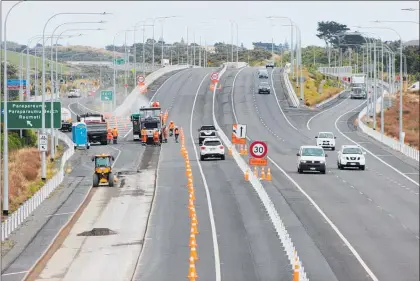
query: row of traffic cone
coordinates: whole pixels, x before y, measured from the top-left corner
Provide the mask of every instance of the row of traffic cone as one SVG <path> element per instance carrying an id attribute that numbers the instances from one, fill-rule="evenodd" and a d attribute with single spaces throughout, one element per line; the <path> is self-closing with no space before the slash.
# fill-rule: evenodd
<path id="1" fill-rule="evenodd" d="M 265 169 L 263 166 L 261 169 L 261 176 L 259 177 L 259 173 L 257 166 L 254 166 L 254 170 L 253 172 L 255 177 L 260 178 L 258 179 L 263 180 L 270 181 L 272 180 L 271 169 L 269 168 L 267 168 L 267 173 L 265 173 Z M 249 175 L 250 171 L 247 169 L 245 172 L 244 177 L 245 181 L 249 181 Z"/>
<path id="2" fill-rule="evenodd" d="M 197 216 L 195 208 L 195 192 L 193 184 L 193 177 L 189 158 L 187 149 L 185 147 L 185 139 L 182 127 L 180 129 L 181 152 L 184 158 L 185 162 L 187 180 L 188 196 L 188 208 L 190 220 L 191 219 L 189 244 L 190 250 L 189 267 L 188 274 L 187 278 L 191 281 L 197 280 L 198 276 L 196 270 L 195 264 L 198 259 L 197 247 L 196 236 L 199 232 L 198 231 L 198 223 Z"/>
<path id="3" fill-rule="evenodd" d="M 248 155 L 248 151 L 246 143 L 245 145 L 239 145 L 239 150 L 238 150 L 240 155 Z M 228 149 L 228 153 L 231 157 L 232 155 L 232 147 L 229 147 Z M 236 147 L 235 148 L 236 150 Z"/>

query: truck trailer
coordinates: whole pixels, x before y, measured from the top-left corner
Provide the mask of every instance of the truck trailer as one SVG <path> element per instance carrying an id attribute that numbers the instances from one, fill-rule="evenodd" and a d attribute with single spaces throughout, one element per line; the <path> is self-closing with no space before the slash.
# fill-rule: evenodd
<path id="1" fill-rule="evenodd" d="M 351 78 L 351 85 L 350 83 L 351 90 L 350 97 L 351 99 L 356 98 L 360 98 L 365 99 L 367 98 L 366 87 L 366 81 L 365 79 L 366 75 L 364 74 L 354 74 Z"/>

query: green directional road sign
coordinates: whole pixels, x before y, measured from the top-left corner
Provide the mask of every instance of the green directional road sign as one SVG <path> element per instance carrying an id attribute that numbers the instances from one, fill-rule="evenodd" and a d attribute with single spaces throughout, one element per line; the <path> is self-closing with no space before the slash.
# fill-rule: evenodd
<path id="1" fill-rule="evenodd" d="M 119 65 L 125 64 L 125 62 L 124 58 L 116 58 L 118 59 L 114 59 L 114 64 Z"/>
<path id="2" fill-rule="evenodd" d="M 105 102 L 106 101 L 112 101 L 113 99 L 113 91 L 111 90 L 104 90 L 102 91 L 101 92 L 101 101 Z"/>
<path id="3" fill-rule="evenodd" d="M 7 108 L 8 128 L 11 129 L 42 129 L 42 102 L 8 102 Z M 61 102 L 53 102 L 53 121 L 55 129 L 61 128 Z M 45 128 L 51 128 L 51 102 L 47 101 L 49 102 L 45 102 Z M 4 113 L 3 107 L 3 103 L 1 103 L 1 112 Z"/>

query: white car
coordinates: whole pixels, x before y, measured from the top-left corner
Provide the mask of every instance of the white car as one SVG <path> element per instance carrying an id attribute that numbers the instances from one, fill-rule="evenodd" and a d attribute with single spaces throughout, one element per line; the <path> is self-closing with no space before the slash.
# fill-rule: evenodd
<path id="1" fill-rule="evenodd" d="M 346 167 L 356 167 L 362 170 L 365 170 L 366 160 L 364 155 L 366 154 L 359 146 L 355 145 L 343 145 L 338 153 L 337 164 L 338 169 L 342 170 Z"/>
<path id="2" fill-rule="evenodd" d="M 318 146 L 301 146 L 297 155 L 298 156 L 297 163 L 297 170 L 299 174 L 303 173 L 305 171 L 318 171 L 325 175 L 326 171 L 326 157 L 328 157 L 323 148 Z"/>
<path id="3" fill-rule="evenodd" d="M 317 146 L 319 146 L 323 148 L 329 148 L 334 151 L 335 149 L 335 140 L 336 138 L 332 132 L 320 132 L 319 131 L 318 136 L 314 137 L 317 139 Z"/>
<path id="4" fill-rule="evenodd" d="M 220 139 L 218 138 L 207 138 L 205 139 L 204 139 L 203 143 L 200 147 L 200 160 L 203 161 L 207 158 L 221 158 L 221 160 L 225 160 L 225 149 Z"/>

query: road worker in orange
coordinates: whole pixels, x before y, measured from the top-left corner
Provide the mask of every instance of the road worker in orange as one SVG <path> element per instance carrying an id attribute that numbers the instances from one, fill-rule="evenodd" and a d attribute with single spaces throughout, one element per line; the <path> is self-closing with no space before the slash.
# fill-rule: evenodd
<path id="1" fill-rule="evenodd" d="M 142 145 L 146 145 L 147 141 L 147 131 L 145 127 L 143 127 L 141 131 L 141 137 Z"/>
<path id="2" fill-rule="evenodd" d="M 155 145 L 159 145 L 160 141 L 159 140 L 159 133 L 158 129 L 155 129 L 153 133 L 153 140 Z"/>
<path id="3" fill-rule="evenodd" d="M 176 126 L 174 130 L 175 138 L 176 143 L 178 143 L 179 131 L 178 127 Z"/>
<path id="4" fill-rule="evenodd" d="M 114 129 L 112 131 L 113 139 L 113 143 L 116 144 L 117 144 L 118 132 L 117 128 L 115 126 Z"/>
<path id="5" fill-rule="evenodd" d="M 170 121 L 169 128 L 169 135 L 172 136 L 173 135 L 173 131 L 175 127 L 175 125 L 173 121 Z"/>
<path id="6" fill-rule="evenodd" d="M 107 137 L 108 144 L 112 144 L 111 143 L 113 139 L 113 136 L 112 131 L 113 130 L 109 129 L 108 128 Z"/>
<path id="7" fill-rule="evenodd" d="M 162 127 L 163 135 L 163 142 L 167 143 L 168 134 L 167 131 L 167 127 L 165 126 Z"/>

